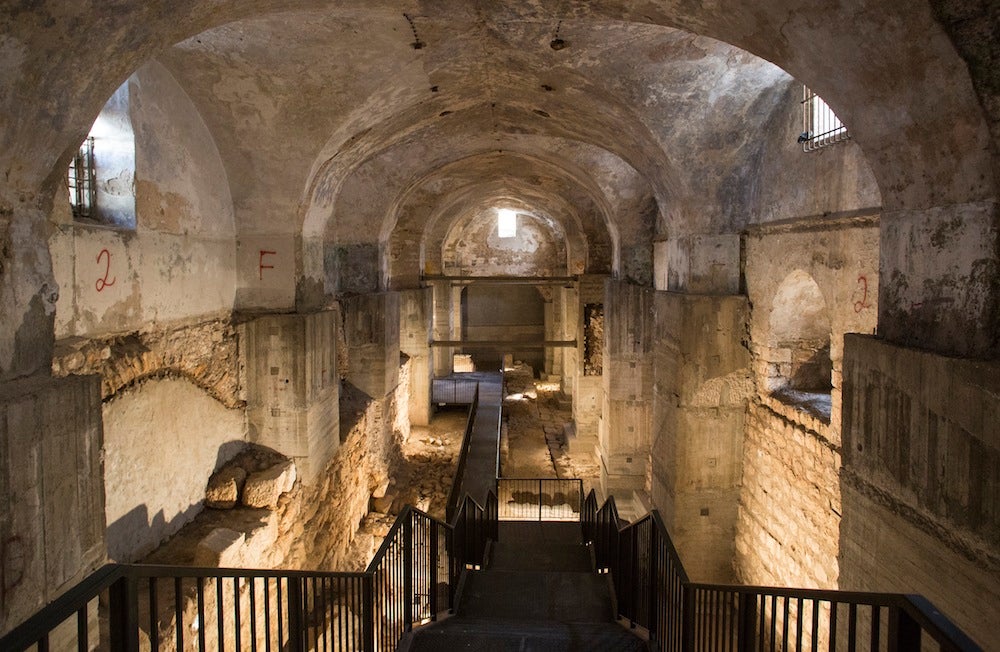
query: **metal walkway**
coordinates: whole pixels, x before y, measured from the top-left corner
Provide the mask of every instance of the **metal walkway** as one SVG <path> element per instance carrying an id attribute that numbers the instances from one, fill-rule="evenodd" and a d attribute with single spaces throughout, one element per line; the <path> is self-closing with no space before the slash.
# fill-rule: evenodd
<path id="1" fill-rule="evenodd" d="M 498 450 L 500 431 L 500 420 L 503 389 L 502 374 L 498 372 L 470 372 L 472 373 L 455 374 L 448 378 L 459 378 L 464 381 L 477 381 L 479 386 L 479 399 L 478 408 L 472 428 L 464 472 L 461 482 L 462 491 L 467 493 L 481 505 L 485 504 L 487 493 L 494 489 L 498 470 Z"/>

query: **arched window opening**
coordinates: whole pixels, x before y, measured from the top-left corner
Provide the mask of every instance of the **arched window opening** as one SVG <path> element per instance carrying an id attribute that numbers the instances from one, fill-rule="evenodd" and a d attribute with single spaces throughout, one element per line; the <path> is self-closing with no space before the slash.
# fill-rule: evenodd
<path id="1" fill-rule="evenodd" d="M 134 229 L 136 225 L 135 192 L 135 140 L 130 113 L 129 81 L 125 81 L 111 97 L 102 109 L 88 135 L 71 161 L 67 174 L 70 207 L 75 221 L 83 223 L 122 229 Z"/>
<path id="2" fill-rule="evenodd" d="M 829 422 L 831 409 L 832 365 L 830 354 L 830 341 L 831 325 L 826 303 L 818 286 L 809 274 L 799 270 L 792 273 L 781 283 L 774 297 L 770 319 L 770 334 L 768 352 L 768 389 L 777 398 Z"/>

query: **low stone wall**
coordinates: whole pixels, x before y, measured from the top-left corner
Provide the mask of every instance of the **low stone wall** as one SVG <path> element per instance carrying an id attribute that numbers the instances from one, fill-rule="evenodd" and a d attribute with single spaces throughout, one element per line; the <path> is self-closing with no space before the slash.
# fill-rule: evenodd
<path id="1" fill-rule="evenodd" d="M 739 582 L 749 584 L 834 589 L 838 587 L 838 564 L 840 517 L 842 512 L 839 479 L 841 460 L 839 448 L 831 443 L 824 433 L 808 428 L 799 421 L 797 410 L 789 406 L 783 415 L 780 406 L 755 401 L 748 407 L 744 445 L 743 476 L 736 533 L 736 573 Z"/>

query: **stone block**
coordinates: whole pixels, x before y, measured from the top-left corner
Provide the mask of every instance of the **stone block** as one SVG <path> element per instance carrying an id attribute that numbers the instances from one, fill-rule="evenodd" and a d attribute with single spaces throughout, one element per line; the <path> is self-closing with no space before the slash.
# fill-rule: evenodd
<path id="1" fill-rule="evenodd" d="M 389 513 L 393 504 L 397 498 L 397 494 L 393 492 L 392 493 L 388 493 L 380 497 L 376 497 L 373 495 L 370 501 L 370 511 L 385 514 Z"/>
<path id="2" fill-rule="evenodd" d="M 216 528 L 198 543 L 195 550 L 193 562 L 196 566 L 209 567 L 238 567 L 241 563 L 243 546 L 246 535 L 227 528 Z"/>
<path id="3" fill-rule="evenodd" d="M 240 493 L 244 486 L 247 476 L 246 470 L 238 466 L 225 466 L 210 477 L 205 497 L 205 505 L 210 508 L 217 509 L 232 509 L 239 501 Z"/>
<path id="4" fill-rule="evenodd" d="M 294 463 L 289 460 L 275 465 L 266 470 L 251 474 L 247 479 L 244 487 L 242 499 L 243 504 L 249 507 L 273 509 L 277 504 L 278 498 L 293 487 L 296 477 L 296 471 Z"/>

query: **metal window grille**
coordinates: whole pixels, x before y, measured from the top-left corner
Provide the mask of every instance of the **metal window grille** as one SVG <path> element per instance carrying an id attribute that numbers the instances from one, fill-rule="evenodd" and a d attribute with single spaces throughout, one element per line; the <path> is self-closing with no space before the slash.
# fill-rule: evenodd
<path id="1" fill-rule="evenodd" d="M 68 185 L 70 203 L 74 218 L 90 218 L 96 216 L 96 175 L 94 161 L 94 137 L 88 137 L 82 144 L 75 155 L 69 167 L 68 174 Z"/>
<path id="2" fill-rule="evenodd" d="M 847 128 L 824 100 L 808 88 L 803 86 L 803 132 L 799 139 L 805 152 L 811 151 L 849 139 Z"/>

